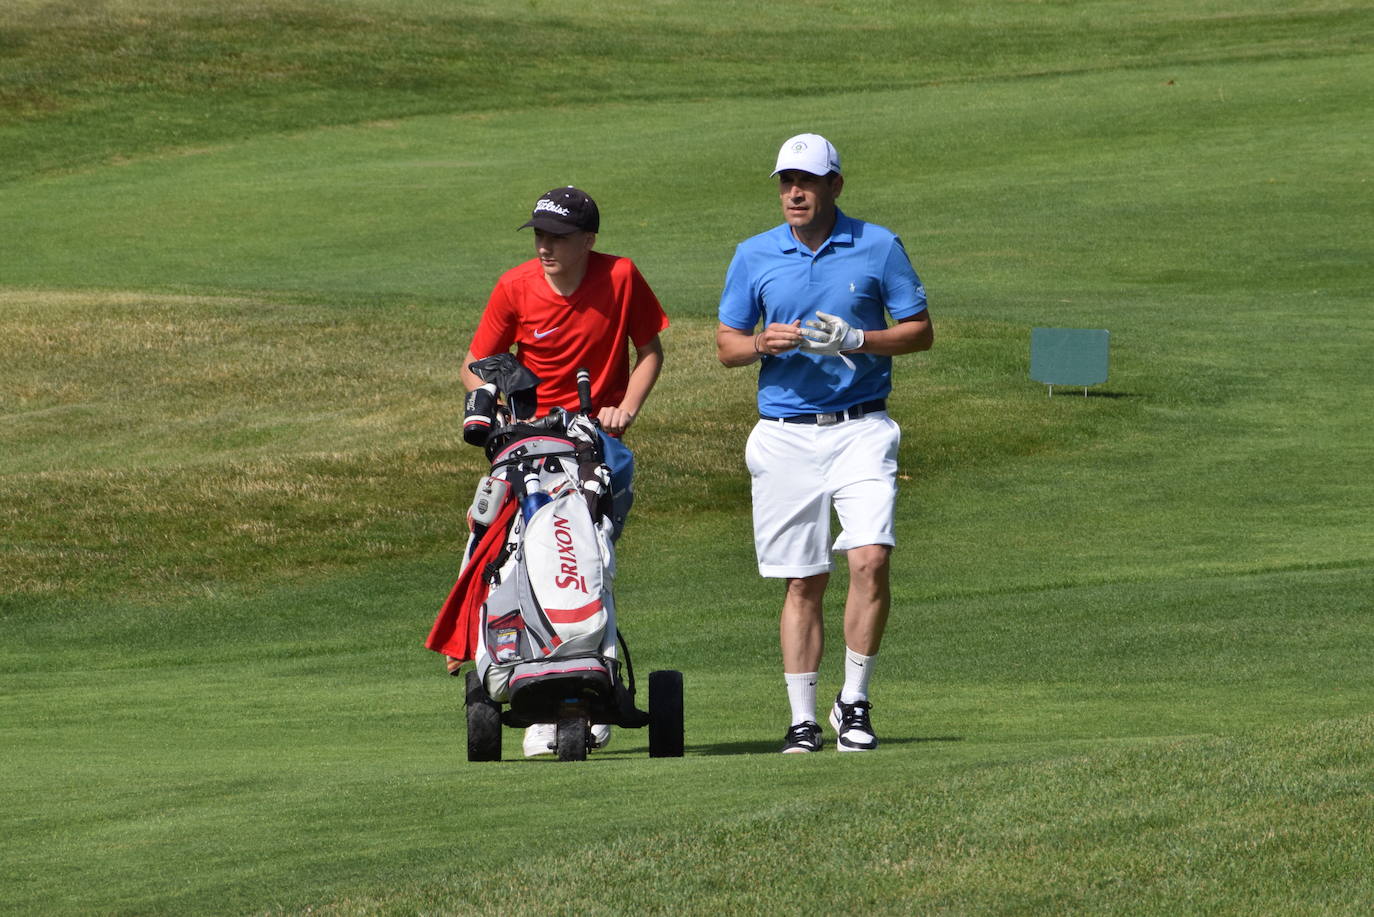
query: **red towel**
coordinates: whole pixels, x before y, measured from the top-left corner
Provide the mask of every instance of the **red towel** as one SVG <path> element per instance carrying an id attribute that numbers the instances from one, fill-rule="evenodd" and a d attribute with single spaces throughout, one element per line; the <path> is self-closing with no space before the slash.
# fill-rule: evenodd
<path id="1" fill-rule="evenodd" d="M 508 527 L 519 503 L 509 500 L 478 542 L 439 613 L 426 642 L 426 647 L 460 661 L 475 659 L 478 643 L 478 628 L 481 622 L 481 610 L 487 591 L 481 572 L 498 554 L 506 539 Z"/>

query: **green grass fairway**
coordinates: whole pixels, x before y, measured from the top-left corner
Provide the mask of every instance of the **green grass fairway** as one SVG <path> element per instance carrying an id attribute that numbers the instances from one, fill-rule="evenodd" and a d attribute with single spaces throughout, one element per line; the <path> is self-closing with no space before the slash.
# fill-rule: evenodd
<path id="1" fill-rule="evenodd" d="M 701 914 L 835 913 L 1364 915 L 1374 910 L 1374 485 L 1371 177 L 1374 4 L 1319 0 L 793 4 L 380 0 L 124 0 L 66 5 L 14 0 L 0 10 L 0 913 L 26 914 Z M 586 187 L 604 212 L 599 248 L 634 257 L 670 312 L 665 375 L 630 437 L 638 458 L 637 504 L 619 554 L 618 606 L 638 671 L 682 669 L 686 682 L 687 756 L 650 761 L 645 733 L 622 730 L 584 765 L 524 759 L 511 729 L 499 765 L 465 761 L 459 684 L 421 644 L 453 579 L 480 455 L 461 443 L 459 362 L 494 279 L 531 252 L 518 227 L 537 195 L 561 182 Z M 787 714 L 776 641 L 780 586 L 754 570 L 743 443 L 753 420 L 753 370 L 724 371 L 713 358 L 714 305 L 734 244 L 779 221 L 769 170 L 780 140 L 808 129 L 838 144 L 848 177 L 841 206 L 900 233 L 930 291 L 936 348 L 899 361 L 891 411 L 904 427 L 893 619 L 874 680 L 876 754 L 776 755 Z M 1035 326 L 1109 328 L 1112 377 L 1088 395 L 1028 380 L 1030 329 Z M 834 605 L 821 696 L 840 687 L 839 605 Z"/>

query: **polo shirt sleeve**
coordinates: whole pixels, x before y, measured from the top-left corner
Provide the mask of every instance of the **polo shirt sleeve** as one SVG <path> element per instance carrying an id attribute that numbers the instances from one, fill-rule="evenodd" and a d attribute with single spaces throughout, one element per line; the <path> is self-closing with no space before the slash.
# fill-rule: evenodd
<path id="1" fill-rule="evenodd" d="M 748 259 L 741 246 L 737 246 L 733 259 L 728 268 L 718 310 L 718 318 L 722 324 L 739 330 L 750 331 L 756 326 L 762 316 L 748 267 Z"/>
<path id="2" fill-rule="evenodd" d="M 631 261 L 629 265 L 628 316 L 627 332 L 632 343 L 637 347 L 641 347 L 648 343 L 669 325 L 669 321 L 658 299 L 637 267 Z"/>
<path id="3" fill-rule="evenodd" d="M 910 318 L 926 310 L 927 306 L 925 290 L 900 239 L 894 235 L 887 256 L 882 277 L 882 286 L 885 306 L 894 319 Z"/>
<path id="4" fill-rule="evenodd" d="M 509 284 L 504 277 L 495 286 L 481 317 L 471 345 L 472 354 L 478 359 L 508 351 L 515 342 L 517 327 L 514 305 L 511 298 Z"/>

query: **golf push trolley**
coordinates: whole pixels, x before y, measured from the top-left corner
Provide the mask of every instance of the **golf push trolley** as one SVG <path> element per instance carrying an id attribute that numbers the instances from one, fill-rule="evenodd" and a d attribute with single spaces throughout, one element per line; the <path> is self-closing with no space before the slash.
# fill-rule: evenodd
<path id="1" fill-rule="evenodd" d="M 648 674 L 648 711 L 635 707 L 635 677 L 628 646 L 617 627 L 612 583 L 615 573 L 612 473 L 605 462 L 599 428 L 593 417 L 588 372 L 578 369 L 579 412 L 556 409 L 538 420 L 523 419 L 535 414 L 534 388 L 540 381 L 509 354 L 497 354 L 469 365 L 484 385 L 468 394 L 464 415 L 464 440 L 484 448 L 491 470 L 480 479 L 468 518 L 470 532 L 459 577 L 425 644 L 455 660 L 475 662 L 464 670 L 468 760 L 501 760 L 501 728 L 556 723 L 555 751 L 560 761 L 584 761 L 593 745 L 593 725 L 648 729 L 650 757 L 681 757 L 684 745 L 682 674 L 669 669 Z"/>

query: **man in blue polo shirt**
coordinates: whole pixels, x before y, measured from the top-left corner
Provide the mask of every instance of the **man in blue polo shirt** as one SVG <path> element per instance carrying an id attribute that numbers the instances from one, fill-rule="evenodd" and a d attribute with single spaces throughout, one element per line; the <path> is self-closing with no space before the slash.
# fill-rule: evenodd
<path id="1" fill-rule="evenodd" d="M 886 412 L 893 356 L 929 349 L 934 339 L 923 287 L 898 237 L 887 229 L 846 216 L 835 204 L 844 184 L 837 151 L 824 137 L 807 133 L 788 139 L 779 151 L 775 166 L 784 223 L 739 244 L 729 267 L 719 307 L 717 356 L 727 368 L 759 362 L 758 420 L 745 449 L 751 478 L 755 543 L 760 575 L 786 580 L 779 635 L 792 720 L 782 752 L 812 752 L 822 748 L 815 691 L 823 649 L 822 604 L 835 552 L 845 552 L 851 579 L 845 606 L 846 679 L 828 715 L 840 751 L 865 751 L 878 747 L 870 718 L 869 679 L 890 609 L 889 559 L 892 548 L 899 428 Z M 833 545 L 829 537 L 832 507 L 842 528 Z"/>

